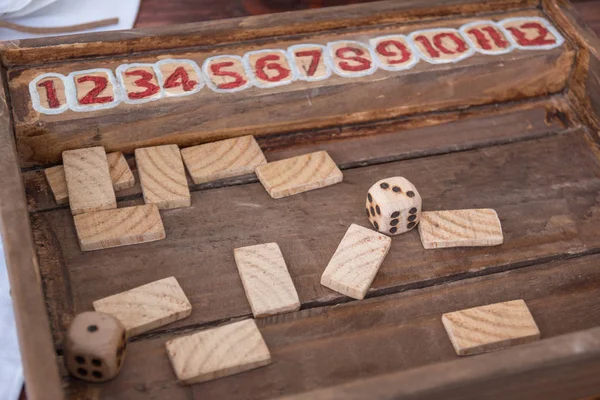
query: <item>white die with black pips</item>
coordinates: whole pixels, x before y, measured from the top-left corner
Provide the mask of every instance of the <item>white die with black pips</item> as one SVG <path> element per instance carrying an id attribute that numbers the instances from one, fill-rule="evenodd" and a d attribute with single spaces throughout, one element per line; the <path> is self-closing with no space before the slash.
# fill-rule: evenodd
<path id="1" fill-rule="evenodd" d="M 366 210 L 369 220 L 375 229 L 380 232 L 389 235 L 397 235 L 411 230 L 418 224 L 421 215 L 422 201 L 420 194 L 415 187 L 410 181 L 403 177 L 397 176 L 383 179 L 375 183 L 368 191 L 366 203 Z"/>

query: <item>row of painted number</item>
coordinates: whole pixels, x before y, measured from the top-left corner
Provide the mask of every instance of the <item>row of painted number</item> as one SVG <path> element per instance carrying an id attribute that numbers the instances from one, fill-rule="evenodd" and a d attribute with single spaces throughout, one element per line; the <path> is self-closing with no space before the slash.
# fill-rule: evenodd
<path id="1" fill-rule="evenodd" d="M 191 95 L 201 90 L 205 84 L 214 91 L 221 93 L 236 92 L 251 87 L 267 88 L 288 84 L 296 80 L 317 81 L 329 78 L 333 72 L 342 77 L 358 77 L 374 73 L 378 68 L 389 71 L 406 70 L 416 65 L 420 59 L 432 64 L 457 62 L 477 53 L 494 55 L 508 53 L 515 49 L 534 50 L 550 49 L 561 45 L 565 40 L 547 20 L 537 17 L 508 18 L 500 22 L 484 21 L 471 22 L 458 29 L 443 28 L 414 31 L 407 36 L 399 34 L 381 36 L 370 40 L 368 45 L 357 41 L 343 40 L 329 43 L 325 46 L 316 44 L 297 44 L 285 50 L 276 49 L 247 52 L 243 57 L 232 55 L 214 56 L 205 60 L 201 69 L 195 61 L 184 59 L 166 59 L 152 64 L 140 63 L 119 65 L 116 70 L 116 77 L 110 69 L 102 68 L 73 72 L 66 76 L 55 73 L 46 73 L 37 77 L 30 83 L 29 88 L 34 109 L 43 114 L 59 114 L 69 109 L 80 112 L 111 108 L 122 102 L 133 104 L 157 100 L 164 97 Z"/>

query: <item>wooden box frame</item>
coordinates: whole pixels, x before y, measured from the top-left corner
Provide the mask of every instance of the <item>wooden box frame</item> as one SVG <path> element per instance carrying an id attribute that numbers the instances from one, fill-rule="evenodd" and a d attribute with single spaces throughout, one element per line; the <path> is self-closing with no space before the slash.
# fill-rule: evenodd
<path id="1" fill-rule="evenodd" d="M 38 261 L 42 251 L 34 240 L 30 212 L 36 194 L 30 191 L 36 181 L 26 179 L 40 166 L 58 162 L 50 159 L 31 164 L 23 161 L 28 156 L 15 147 L 15 123 L 12 112 L 15 106 L 9 94 L 10 71 L 31 67 L 107 59 L 132 54 L 159 54 L 170 50 L 201 49 L 247 43 L 262 43 L 272 38 L 289 38 L 393 25 L 526 10 L 540 12 L 554 24 L 573 46 L 575 63 L 569 66 L 568 82 L 562 90 L 552 93 L 516 96 L 500 107 L 517 110 L 527 102 L 557 105 L 547 116 L 572 130 L 580 129 L 593 152 L 598 156 L 597 131 L 600 126 L 599 109 L 600 40 L 581 20 L 568 2 L 560 0 L 502 0 L 491 2 L 471 0 L 423 0 L 419 1 L 388 1 L 343 7 L 246 18 L 170 27 L 2 43 L 0 47 L 1 78 L 4 89 L 0 96 L 0 218 L 26 382 L 27 396 L 31 399 L 63 399 L 65 386 L 52 335 L 43 281 Z M 534 344 L 517 347 L 506 351 L 424 365 L 349 382 L 334 383 L 295 395 L 307 398 L 427 398 L 442 396 L 447 399 L 488 398 L 573 398 L 600 393 L 600 326 L 543 339 Z M 447 123 L 495 113 L 494 102 L 484 101 L 479 107 L 468 108 L 469 104 L 433 112 L 416 110 L 405 115 L 372 113 L 347 119 L 336 125 L 349 125 L 348 131 L 339 130 L 331 120 L 284 127 L 280 126 L 265 128 L 263 146 L 273 149 L 304 145 L 314 140 L 326 142 L 334 137 L 351 137 Z M 168 137 L 164 141 L 186 145 L 208 140 L 200 134 L 196 136 Z M 495 269 L 495 273 L 534 265 L 535 261 L 526 260 Z M 122 143 L 109 145 L 127 153 L 140 144 L 123 139 Z M 70 398 L 98 395 L 99 391 L 79 391 L 69 389 Z M 566 256 L 539 258 L 537 262 L 562 262 Z M 594 248 L 577 253 L 582 257 L 590 257 L 598 251 Z M 360 160 L 352 160 L 343 165 L 348 168 L 365 164 Z M 459 275 L 449 279 L 445 284 L 463 278 Z M 463 276 L 476 279 L 479 273 Z M 437 154 L 435 148 L 425 155 Z"/>

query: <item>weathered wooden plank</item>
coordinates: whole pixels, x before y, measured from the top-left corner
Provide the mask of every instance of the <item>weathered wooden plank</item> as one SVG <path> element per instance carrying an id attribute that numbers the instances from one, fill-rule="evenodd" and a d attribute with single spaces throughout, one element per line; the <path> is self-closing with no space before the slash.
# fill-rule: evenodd
<path id="1" fill-rule="evenodd" d="M 561 97 L 552 97 L 548 99 L 537 100 L 504 107 L 476 107 L 460 112 L 427 114 L 423 116 L 363 125 L 345 127 L 331 130 L 259 138 L 259 143 L 269 160 L 278 160 L 325 149 L 342 169 L 353 167 L 476 148 L 546 136 L 576 125 L 571 110 Z M 57 207 L 47 183 L 39 169 L 24 172 L 23 176 L 30 212 L 49 210 Z M 243 183 L 256 182 L 254 174 L 212 183 L 198 185 L 188 182 L 191 190 L 202 190 Z M 130 199 L 142 192 L 137 178 L 135 187 L 115 193 L 119 200 Z M 133 173 L 137 175 L 135 161 L 130 157 L 129 162 Z"/>
<path id="2" fill-rule="evenodd" d="M 10 114 L 4 69 L 0 68 L 0 170 L 2 174 L 0 189 L 0 233 L 2 237 L 4 254 L 11 290 L 11 296 L 14 310 L 24 376 L 31 385 L 27 390 L 28 398 L 32 400 L 51 398 L 63 399 L 63 391 L 60 383 L 58 371 L 41 281 L 39 268 L 27 208 L 21 174 L 18 164 Z"/>
<path id="3" fill-rule="evenodd" d="M 382 176 L 401 175 L 410 179 L 420 191 L 424 209 L 471 207 L 490 207 L 496 210 L 502 222 L 505 238 L 504 245 L 487 248 L 464 248 L 430 251 L 423 249 L 416 231 L 403 235 L 400 241 L 395 241 L 369 292 L 371 296 L 426 286 L 463 277 L 490 273 L 526 265 L 541 260 L 600 250 L 600 236 L 597 232 L 599 214 L 595 199 L 600 188 L 600 170 L 598 160 L 580 132 L 477 150 L 347 170 L 347 180 L 333 187 L 273 201 L 259 184 L 229 187 L 203 192 L 193 192 L 192 206 L 187 209 L 163 211 L 162 216 L 168 238 L 159 242 L 84 254 L 79 249 L 69 211 L 63 210 L 33 214 L 34 221 L 52 234 L 60 244 L 63 267 L 57 270 L 68 271 L 75 312 L 89 309 L 96 299 L 167 276 L 176 276 L 194 308 L 202 311 L 191 315 L 187 320 L 175 323 L 173 327 L 209 323 L 250 313 L 233 258 L 232 248 L 275 241 L 280 245 L 302 304 L 306 306 L 339 302 L 343 297 L 319 285 L 321 274 L 350 224 L 369 225 L 364 213 L 364 191 Z M 65 303 L 59 298 L 46 298 L 50 305 Z M 58 262 L 41 258 L 41 264 Z M 55 310 L 57 316 L 69 311 Z"/>
<path id="4" fill-rule="evenodd" d="M 380 376 L 385 385 L 381 392 L 415 395 L 433 392 L 432 398 L 446 388 L 460 387 L 466 390 L 476 383 L 480 387 L 496 388 L 494 399 L 505 393 L 507 380 L 495 383 L 492 378 L 513 378 L 520 373 L 544 372 L 544 385 L 528 389 L 529 398 L 544 399 L 552 392 L 554 379 L 560 379 L 565 365 L 597 359 L 600 345 L 593 335 L 584 341 L 560 341 L 561 345 L 556 347 L 551 342 L 555 336 L 595 327 L 600 323 L 600 314 L 595 300 L 600 293 L 600 255 L 591 255 L 438 286 L 329 307 L 302 310 L 296 313 L 257 321 L 272 356 L 272 365 L 242 374 L 184 388 L 177 384 L 164 350 L 164 342 L 178 336 L 171 334 L 130 343 L 126 364 L 118 377 L 100 388 L 91 387 L 74 380 L 69 381 L 70 390 L 82 397 L 86 393 L 107 398 L 126 399 L 169 398 L 174 400 L 192 398 L 226 398 L 230 399 L 267 398 L 298 393 Z M 485 368 L 464 368 L 470 361 L 458 360 L 441 322 L 442 313 L 523 297 L 527 303 L 542 333 L 542 340 L 534 345 L 522 345 L 513 349 L 470 358 Z M 587 393 L 600 385 L 595 374 L 582 374 L 578 368 L 577 393 Z M 385 377 L 385 374 L 416 374 L 420 379 L 402 379 L 401 383 Z M 362 397 L 389 398 L 377 391 L 371 396 L 358 385 Z M 151 357 L 155 362 L 150 366 L 147 360 Z M 456 374 L 448 371 L 465 371 Z"/>
<path id="5" fill-rule="evenodd" d="M 66 75 L 74 71 L 101 67 L 115 70 L 119 64 L 130 62 L 155 62 L 159 58 L 155 55 L 57 65 L 40 69 L 12 70 L 10 77 L 17 143 L 24 167 L 57 162 L 62 151 L 92 145 L 104 146 L 109 151 L 120 150 L 130 155 L 135 148 L 163 144 L 177 144 L 183 147 L 224 138 L 252 134 L 258 136 L 277 133 L 316 129 L 395 117 L 423 112 L 445 110 L 521 99 L 545 95 L 563 90 L 576 55 L 568 42 L 559 47 L 541 51 L 517 50 L 501 55 L 476 54 L 457 63 L 445 64 L 431 64 L 423 61 L 406 71 L 386 71 L 381 69 L 370 75 L 352 78 L 334 75 L 320 82 L 295 81 L 291 84 L 268 89 L 255 87 L 233 93 L 217 93 L 206 87 L 192 96 L 167 98 L 143 104 L 126 104 L 92 113 L 69 111 L 55 115 L 43 115 L 32 109 L 28 83 L 43 72 L 57 72 Z M 262 45 L 247 45 L 210 51 L 167 54 L 159 56 L 190 59 L 201 64 L 207 57 L 229 54 L 240 56 L 249 51 L 271 48 L 285 49 L 303 41 L 296 39 Z M 311 42 L 322 44 L 342 39 L 362 40 L 392 33 L 407 33 L 420 29 L 440 27 L 441 21 L 430 23 L 363 31 L 351 34 L 311 36 Z M 524 13 L 506 13 L 489 16 L 493 20 L 525 15 L 542 16 L 540 12 L 528 11 Z M 474 19 L 443 20 L 443 27 L 456 28 Z M 128 135 L 122 135 L 122 129 L 127 129 Z"/>
<path id="6" fill-rule="evenodd" d="M 600 127 L 600 98 L 598 98 L 598 91 L 600 87 L 600 39 L 586 23 L 573 6 L 567 0 L 542 0 L 541 4 L 544 11 L 572 42 L 577 44 L 578 50 L 573 72 L 570 78 L 567 93 L 568 98 L 576 105 L 583 119 L 597 129 Z"/>
<path id="7" fill-rule="evenodd" d="M 161 50 L 197 46 L 207 46 L 249 40 L 255 40 L 278 36 L 305 34 L 330 30 L 354 28 L 374 25 L 407 22 L 434 18 L 536 7 L 539 0 L 500 0 L 493 2 L 482 2 L 478 0 L 412 0 L 400 2 L 392 0 L 371 4 L 359 4 L 334 7 L 324 10 L 311 10 L 279 15 L 275 19 L 267 15 L 147 29 L 95 33 L 95 34 L 61 36 L 60 39 L 51 37 L 32 40 L 8 41 L 0 45 L 2 64 L 9 66 L 37 63 L 45 63 L 73 59 L 121 54 L 126 53 Z"/>

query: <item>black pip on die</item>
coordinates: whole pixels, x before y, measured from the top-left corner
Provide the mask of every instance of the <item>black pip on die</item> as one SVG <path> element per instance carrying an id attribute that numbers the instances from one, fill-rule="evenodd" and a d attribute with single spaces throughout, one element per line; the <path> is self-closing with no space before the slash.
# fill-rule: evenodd
<path id="1" fill-rule="evenodd" d="M 65 347 L 65 364 L 70 374 L 77 378 L 92 382 L 102 382 L 113 378 L 119 373 L 125 356 L 126 342 L 126 329 L 120 321 L 110 315 L 98 312 L 83 312 L 74 318 L 67 332 Z"/>
<path id="2" fill-rule="evenodd" d="M 370 222 L 377 231 L 390 235 L 397 235 L 408 231 L 414 228 L 418 223 L 420 219 L 422 203 L 421 197 L 413 184 L 404 177 L 390 177 L 377 182 L 368 190 L 366 205 L 366 212 Z"/>

